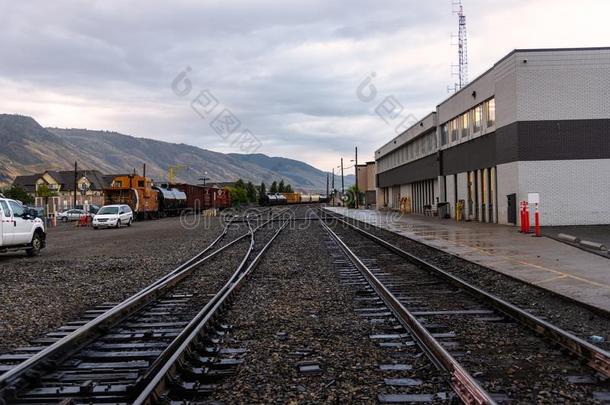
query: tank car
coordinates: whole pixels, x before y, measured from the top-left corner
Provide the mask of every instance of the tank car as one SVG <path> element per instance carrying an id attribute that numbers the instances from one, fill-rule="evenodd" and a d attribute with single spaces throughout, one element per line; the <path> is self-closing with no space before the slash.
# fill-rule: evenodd
<path id="1" fill-rule="evenodd" d="M 187 197 L 185 193 L 175 188 L 164 186 L 158 187 L 156 186 L 152 188 L 158 191 L 158 198 L 159 212 L 160 216 L 174 216 L 179 215 L 187 208 Z"/>

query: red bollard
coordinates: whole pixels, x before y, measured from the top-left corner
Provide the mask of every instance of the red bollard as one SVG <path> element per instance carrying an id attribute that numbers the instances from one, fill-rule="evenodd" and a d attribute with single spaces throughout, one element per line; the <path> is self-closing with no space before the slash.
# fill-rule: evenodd
<path id="1" fill-rule="evenodd" d="M 531 233 L 530 215 L 529 208 L 529 203 L 525 202 L 525 220 L 526 224 L 525 233 Z"/>
<path id="2" fill-rule="evenodd" d="M 520 201 L 520 233 L 525 233 L 525 226 L 524 207 L 524 202 L 522 201 Z"/>
<path id="3" fill-rule="evenodd" d="M 541 235 L 540 225 L 539 216 L 538 204 L 536 202 L 535 207 L 535 235 L 536 237 L 540 237 Z"/>

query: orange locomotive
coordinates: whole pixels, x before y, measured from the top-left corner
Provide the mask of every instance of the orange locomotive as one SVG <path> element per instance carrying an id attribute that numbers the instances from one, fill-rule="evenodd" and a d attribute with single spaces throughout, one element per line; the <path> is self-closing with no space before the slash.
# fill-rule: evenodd
<path id="1" fill-rule="evenodd" d="M 105 201 L 105 205 L 118 204 L 126 204 L 130 206 L 135 216 L 139 219 L 150 218 L 158 216 L 159 207 L 158 206 L 158 191 L 152 188 L 152 179 L 134 174 L 131 175 L 117 175 L 113 180 L 109 188 L 104 189 Z"/>

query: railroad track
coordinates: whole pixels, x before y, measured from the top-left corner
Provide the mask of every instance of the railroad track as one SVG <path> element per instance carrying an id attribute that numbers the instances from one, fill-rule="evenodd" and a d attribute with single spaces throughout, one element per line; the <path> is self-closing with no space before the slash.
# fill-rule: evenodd
<path id="1" fill-rule="evenodd" d="M 286 225 L 287 221 L 274 221 L 290 212 L 287 208 L 262 220 L 256 212 L 248 211 L 243 218 L 231 218 L 218 238 L 198 254 L 152 284 L 117 305 L 103 305 L 87 312 L 82 320 L 70 323 L 32 345 L 0 357 L 0 403 L 155 403 L 168 396 L 180 399 L 197 397 L 211 390 L 214 384 L 202 384 L 202 381 L 212 381 L 229 373 L 240 361 L 235 357 L 241 350 L 221 349 L 221 341 L 229 326 L 216 323 L 218 315 L 233 293 L 244 281 L 272 241 Z M 203 265 L 213 265 L 219 261 L 228 262 L 217 267 L 217 271 L 201 275 L 196 272 Z"/>
<path id="2" fill-rule="evenodd" d="M 327 212 L 323 212 L 321 222 L 350 263 L 343 272 L 343 277 L 355 284 L 364 283 L 375 297 L 365 297 L 370 305 L 360 309 L 366 317 L 372 318 L 393 331 L 379 337 L 390 339 L 390 344 L 403 344 L 416 343 L 431 361 L 450 376 L 450 385 L 457 396 L 465 403 L 488 404 L 509 402 L 524 403 L 610 403 L 610 357 L 609 353 L 462 280 Z M 409 383 L 416 387 L 412 377 L 396 380 L 405 390 L 378 397 L 383 402 L 402 402 L 413 399 Z M 395 318 L 400 322 L 400 330 L 390 323 Z M 435 399 L 448 399 L 445 392 L 441 395 Z"/>

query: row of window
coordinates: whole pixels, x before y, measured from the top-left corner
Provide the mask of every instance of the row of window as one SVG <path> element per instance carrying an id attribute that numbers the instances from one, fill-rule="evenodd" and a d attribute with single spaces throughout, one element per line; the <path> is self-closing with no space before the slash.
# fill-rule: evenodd
<path id="1" fill-rule="evenodd" d="M 491 98 L 459 116 L 441 125 L 440 138 L 442 147 L 450 142 L 455 142 L 462 138 L 468 137 L 471 133 L 475 134 L 481 131 L 483 122 L 485 122 L 487 127 L 491 127 L 495 125 L 495 99 Z"/>
<path id="2" fill-rule="evenodd" d="M 395 150 L 378 160 L 378 171 L 384 171 L 393 168 L 414 160 L 418 159 L 436 151 L 437 147 L 437 140 L 435 131 L 430 133 Z"/>

